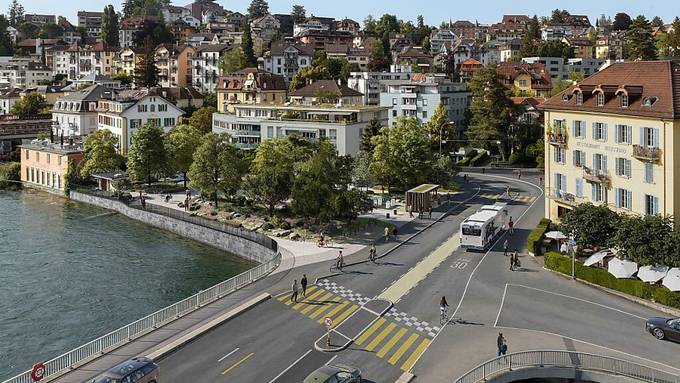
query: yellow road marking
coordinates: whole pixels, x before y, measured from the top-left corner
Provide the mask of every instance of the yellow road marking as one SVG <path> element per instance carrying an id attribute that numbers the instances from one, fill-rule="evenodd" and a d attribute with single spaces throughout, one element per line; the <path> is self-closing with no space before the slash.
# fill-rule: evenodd
<path id="1" fill-rule="evenodd" d="M 238 361 L 230 367 L 226 369 L 222 372 L 222 375 L 224 375 L 238 366 L 254 355 L 254 353 L 252 352 L 246 356 Z"/>
<path id="2" fill-rule="evenodd" d="M 311 315 L 308 317 L 311 319 L 315 319 L 320 315 L 326 311 L 332 308 L 337 303 L 324 303 L 322 306 Z"/>
<path id="3" fill-rule="evenodd" d="M 395 365 L 403 355 L 410 347 L 416 340 L 419 336 L 418 334 L 414 333 L 412 333 L 408 339 L 404 342 L 388 361 L 389 364 Z"/>
<path id="4" fill-rule="evenodd" d="M 335 326 L 337 326 L 343 320 L 357 310 L 359 306 L 355 305 L 353 305 L 348 309 L 346 310 L 336 318 L 333 318 L 334 327 Z"/>
<path id="5" fill-rule="evenodd" d="M 337 306 L 332 310 L 325 315 L 318 319 L 318 324 L 324 323 L 325 318 L 327 317 L 331 317 L 337 313 L 351 302 L 345 300 L 344 302 Z"/>
<path id="6" fill-rule="evenodd" d="M 389 325 L 377 336 L 366 346 L 366 350 L 371 351 L 397 326 L 393 323 L 389 323 Z"/>
<path id="7" fill-rule="evenodd" d="M 383 358 L 392 347 L 400 340 L 403 335 L 407 333 L 407 329 L 403 328 L 400 328 L 400 330 L 378 351 L 377 356 L 381 358 Z"/>
<path id="8" fill-rule="evenodd" d="M 356 339 L 355 343 L 362 345 L 372 334 L 386 322 L 386 320 L 382 318 L 380 318 L 375 322 L 362 334 Z"/>
<path id="9" fill-rule="evenodd" d="M 378 298 L 382 298 L 394 302 L 396 302 L 436 268 L 451 254 L 460 247 L 460 242 L 458 233 L 456 233 L 405 274 L 379 295 Z"/>
<path id="10" fill-rule="evenodd" d="M 426 337 L 418 346 L 415 350 L 401 367 L 402 370 L 406 371 L 410 370 L 417 359 L 425 350 L 431 341 Z"/>
<path id="11" fill-rule="evenodd" d="M 315 298 L 321 294 L 325 292 L 326 291 L 322 289 L 318 289 L 318 290 L 304 298 L 298 300 L 299 303 L 295 304 L 293 307 L 294 310 L 298 310 L 306 304 L 308 304 L 308 300 L 309 301 Z"/>
<path id="12" fill-rule="evenodd" d="M 334 294 L 330 292 L 324 295 L 318 300 L 314 302 L 315 304 L 309 304 L 309 306 L 302 310 L 300 312 L 305 315 L 313 309 L 318 307 L 319 306 L 315 305 L 325 301 L 332 296 Z"/>
<path id="13" fill-rule="evenodd" d="M 290 305 L 294 302 L 290 299 L 292 295 L 292 292 L 288 292 L 290 293 L 286 293 L 279 297 L 277 299 L 287 305 Z M 308 294 L 313 291 L 317 289 L 317 287 L 315 286 L 310 286 L 307 291 Z"/>

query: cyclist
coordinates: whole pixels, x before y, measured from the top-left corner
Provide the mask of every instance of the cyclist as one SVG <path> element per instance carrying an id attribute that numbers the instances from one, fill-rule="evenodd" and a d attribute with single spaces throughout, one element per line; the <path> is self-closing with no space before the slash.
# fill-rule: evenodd
<path id="1" fill-rule="evenodd" d="M 440 323 L 444 323 L 447 319 L 448 315 L 448 309 L 449 305 L 446 300 L 445 296 L 442 296 L 442 297 L 440 301 Z"/>
<path id="2" fill-rule="evenodd" d="M 344 262 L 344 258 L 343 255 L 342 250 L 340 250 L 336 261 L 336 265 L 337 269 L 341 270 L 343 266 Z"/>
<path id="3" fill-rule="evenodd" d="M 325 247 L 325 238 L 324 233 L 322 230 L 319 235 L 319 238 L 317 242 L 317 246 L 320 247 Z"/>

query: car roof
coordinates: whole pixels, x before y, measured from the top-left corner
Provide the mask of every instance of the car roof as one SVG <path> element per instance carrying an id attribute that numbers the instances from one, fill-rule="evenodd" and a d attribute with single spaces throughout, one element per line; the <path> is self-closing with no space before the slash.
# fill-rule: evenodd
<path id="1" fill-rule="evenodd" d="M 121 363 L 108 370 L 105 375 L 110 377 L 117 378 L 122 378 L 130 373 L 139 369 L 153 362 L 153 361 L 147 358 L 139 357 L 141 358 L 134 358 Z"/>

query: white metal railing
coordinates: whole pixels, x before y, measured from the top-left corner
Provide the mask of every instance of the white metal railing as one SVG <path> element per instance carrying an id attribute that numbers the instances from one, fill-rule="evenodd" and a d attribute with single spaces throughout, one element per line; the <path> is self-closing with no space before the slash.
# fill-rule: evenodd
<path id="1" fill-rule="evenodd" d="M 471 370 L 453 382 L 456 383 L 474 383 L 485 381 L 494 376 L 511 370 L 526 368 L 555 367 L 573 368 L 581 370 L 597 371 L 632 378 L 643 382 L 658 383 L 680 383 L 680 376 L 629 361 L 589 353 L 565 351 L 542 350 L 538 351 L 528 351 L 514 353 L 492 359 Z"/>
<path id="2" fill-rule="evenodd" d="M 199 292 L 183 300 L 157 311 L 81 346 L 44 363 L 46 368 L 45 378 L 48 382 L 52 377 L 115 349 L 147 333 L 152 330 L 167 324 L 192 312 L 267 275 L 279 266 L 281 259 L 281 253 L 277 252 L 270 260 L 207 289 Z M 1 383 L 33 383 L 29 370 Z"/>

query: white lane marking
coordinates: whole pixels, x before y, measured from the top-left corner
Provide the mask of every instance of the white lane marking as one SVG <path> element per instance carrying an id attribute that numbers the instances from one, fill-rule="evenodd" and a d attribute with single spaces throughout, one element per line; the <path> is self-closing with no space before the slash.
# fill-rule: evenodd
<path id="1" fill-rule="evenodd" d="M 516 287 L 520 287 L 541 292 L 558 296 L 575 300 L 594 305 L 614 311 L 645 321 L 649 318 L 642 317 L 638 315 L 634 314 L 612 307 L 584 299 L 571 296 L 563 294 L 541 289 L 527 286 L 519 284 L 508 284 L 511 286 Z"/>
<path id="2" fill-rule="evenodd" d="M 241 348 L 236 348 L 236 349 L 223 356 L 222 358 L 218 359 L 218 363 L 222 362 L 222 361 L 230 356 L 239 350 Z"/>
<path id="3" fill-rule="evenodd" d="M 269 383 L 273 383 L 274 382 L 293 367 L 310 353 L 312 352 L 312 349 L 309 349 L 306 353 L 301 356 L 285 369 L 269 382 Z"/>
<path id="4" fill-rule="evenodd" d="M 640 360 L 670 369 L 676 371 L 680 371 L 680 368 L 675 367 L 656 361 L 618 350 L 608 347 L 585 341 L 560 334 L 547 331 L 513 327 L 499 326 L 495 326 L 495 328 L 502 329 L 514 330 L 527 331 L 545 334 L 559 337 L 582 343 L 588 345 L 595 347 L 600 348 L 631 357 L 631 358 Z"/>
<path id="5" fill-rule="evenodd" d="M 506 295 L 508 286 L 508 284 L 506 283 L 503 294 L 501 302 L 496 319 L 494 323 L 494 327 L 496 327 L 497 324 L 500 316 L 501 314 L 502 308 L 503 308 Z"/>
<path id="6" fill-rule="evenodd" d="M 324 364 L 328 366 L 329 365 L 339 356 L 337 355 L 334 356 L 327 362 Z"/>

